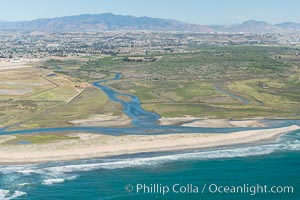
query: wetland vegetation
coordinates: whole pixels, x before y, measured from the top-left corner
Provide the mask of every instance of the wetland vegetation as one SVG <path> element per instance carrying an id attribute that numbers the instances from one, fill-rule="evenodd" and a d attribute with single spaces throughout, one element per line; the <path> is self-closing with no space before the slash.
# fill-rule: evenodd
<path id="1" fill-rule="evenodd" d="M 300 97 L 300 75 L 299 56 L 295 53 L 299 50 L 295 47 L 273 46 L 214 46 L 202 45 L 202 46 L 189 46 L 186 53 L 155 54 L 150 56 L 160 56 L 161 58 L 153 62 L 124 62 L 125 55 L 118 55 L 91 59 L 85 62 L 68 61 L 64 62 L 52 60 L 46 63 L 47 68 L 53 69 L 60 68 L 59 72 L 90 81 L 96 80 L 95 76 L 109 75 L 114 72 L 120 72 L 124 75 L 122 80 L 108 83 L 110 87 L 120 91 L 137 95 L 141 100 L 145 109 L 156 112 L 165 117 L 175 117 L 187 115 L 208 118 L 229 118 L 238 119 L 258 117 L 271 118 L 298 118 L 300 107 L 299 101 Z M 249 104 L 245 105 L 240 100 L 219 92 L 214 87 L 217 83 L 224 90 L 248 100 Z"/>
<path id="2" fill-rule="evenodd" d="M 176 117 L 189 116 L 207 118 L 241 119 L 250 118 L 279 118 L 298 119 L 300 110 L 300 68 L 298 51 L 297 47 L 271 46 L 242 46 L 234 45 L 222 46 L 203 45 L 199 46 L 189 46 L 184 53 L 151 54 L 146 56 L 156 56 L 160 58 L 155 61 L 139 62 L 126 62 L 127 54 L 119 54 L 112 56 L 86 57 L 76 60 L 56 60 L 52 59 L 38 64 L 32 68 L 27 68 L 22 70 L 0 71 L 5 74 L 1 80 L 2 84 L 0 90 L 4 93 L 0 97 L 0 120 L 2 127 L 9 126 L 13 129 L 23 129 L 41 127 L 73 126 L 69 121 L 85 119 L 98 114 L 106 114 L 121 115 L 121 105 L 112 101 L 101 91 L 88 84 L 103 78 L 112 78 L 116 72 L 122 73 L 122 79 L 117 81 L 111 81 L 105 84 L 118 91 L 137 95 L 140 99 L 144 109 L 155 112 L 164 117 Z M 247 104 L 233 96 L 238 96 L 247 100 Z M 228 94 L 215 90 L 217 85 Z M 20 94 L 9 93 L 14 91 Z"/>

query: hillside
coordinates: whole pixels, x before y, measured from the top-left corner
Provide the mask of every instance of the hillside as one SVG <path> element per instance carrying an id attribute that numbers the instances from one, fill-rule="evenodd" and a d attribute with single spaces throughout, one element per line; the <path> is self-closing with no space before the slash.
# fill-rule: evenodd
<path id="1" fill-rule="evenodd" d="M 30 21 L 12 22 L 0 22 L 0 31 L 31 31 L 54 32 L 80 32 L 97 31 L 120 30 L 141 30 L 164 31 L 191 31 L 202 32 L 213 31 L 208 26 L 204 26 L 192 24 L 187 23 L 175 20 L 146 17 L 139 17 L 120 15 L 116 15 L 109 13 L 102 14 L 88 14 L 73 16 L 61 17 L 45 19 L 39 19 Z"/>
<path id="2" fill-rule="evenodd" d="M 286 22 L 278 24 L 273 24 L 262 21 L 249 20 L 240 24 L 226 25 L 203 25 L 193 24 L 176 20 L 170 19 L 155 18 L 143 16 L 144 17 L 137 17 L 126 15 L 117 15 L 110 13 L 105 13 L 103 14 L 87 14 L 72 16 L 38 19 L 30 21 L 26 21 L 8 22 L 0 21 L 0 31 L 25 31 L 32 32 L 30 31 L 51 32 L 93 32 L 106 31 L 127 30 L 131 31 L 136 30 L 163 31 L 177 31 L 200 32 L 227 32 L 231 33 L 235 32 L 258 33 L 300 33 L 300 23 Z"/>

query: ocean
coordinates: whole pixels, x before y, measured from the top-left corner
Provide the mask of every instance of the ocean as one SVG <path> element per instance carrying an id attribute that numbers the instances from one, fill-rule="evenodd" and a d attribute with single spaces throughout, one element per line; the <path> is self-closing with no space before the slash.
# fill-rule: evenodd
<path id="1" fill-rule="evenodd" d="M 231 200 L 235 199 L 244 200 L 252 199 L 293 200 L 300 199 L 300 131 L 295 131 L 282 137 L 278 140 L 267 144 L 245 145 L 199 150 L 149 154 L 139 154 L 132 156 L 111 157 L 111 158 L 49 163 L 17 166 L 0 166 L 0 199 L 57 200 L 79 200 L 86 199 L 90 200 L 113 199 L 127 200 L 136 199 L 214 199 Z M 267 191 L 254 190 L 258 185 L 267 187 Z M 238 187 L 245 189 L 236 194 L 232 189 Z M 226 192 L 222 188 L 226 186 L 231 188 L 231 192 Z M 278 189 L 274 193 L 268 190 L 274 186 Z M 287 186 L 291 186 L 292 191 L 282 190 Z M 169 188 L 168 192 L 163 194 L 161 190 Z M 204 184 L 206 188 L 202 191 Z M 175 184 L 175 192 L 173 189 Z"/>

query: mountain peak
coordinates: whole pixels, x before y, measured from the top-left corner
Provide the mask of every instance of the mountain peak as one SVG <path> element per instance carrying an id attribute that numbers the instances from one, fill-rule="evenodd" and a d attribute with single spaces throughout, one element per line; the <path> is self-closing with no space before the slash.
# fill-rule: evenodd
<path id="1" fill-rule="evenodd" d="M 245 21 L 241 24 L 246 25 L 269 25 L 271 24 L 264 21 L 254 20 L 248 20 L 246 21 Z"/>

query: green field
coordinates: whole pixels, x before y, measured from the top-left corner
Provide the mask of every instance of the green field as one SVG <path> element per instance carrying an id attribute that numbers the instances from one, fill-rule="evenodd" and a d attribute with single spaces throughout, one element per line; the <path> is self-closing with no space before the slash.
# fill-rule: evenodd
<path id="1" fill-rule="evenodd" d="M 0 87 L 0 128 L 8 126 L 10 130 L 15 129 L 23 129 L 43 127 L 55 127 L 74 126 L 69 121 L 84 119 L 96 114 L 112 114 L 117 115 L 121 114 L 121 106 L 108 100 L 108 97 L 100 90 L 77 78 L 60 73 L 56 73 L 51 70 L 40 68 L 29 67 L 18 70 L 16 69 L 0 71 L 2 77 Z"/>
<path id="2" fill-rule="evenodd" d="M 161 59 L 154 62 L 126 62 L 122 60 L 128 55 L 120 55 L 98 59 L 91 59 L 86 62 L 71 61 L 65 62 L 57 62 L 53 60 L 44 65 L 53 68 L 59 68 L 62 73 L 88 81 L 97 80 L 96 75 L 103 74 L 108 76 L 115 72 L 122 72 L 123 80 L 106 83 L 111 87 L 119 91 L 137 95 L 141 100 L 145 109 L 156 112 L 167 117 L 175 117 L 187 115 L 212 118 L 228 118 L 238 119 L 258 117 L 273 118 L 299 118 L 300 108 L 300 65 L 298 57 L 295 55 L 296 49 L 291 47 L 274 46 L 194 46 L 187 48 L 187 53 L 161 54 Z M 251 103 L 244 105 L 240 100 L 219 92 L 214 89 L 215 84 L 221 85 L 223 90 L 246 99 Z"/>
<path id="3" fill-rule="evenodd" d="M 117 104 L 109 101 L 107 96 L 100 90 L 92 87 L 87 87 L 81 94 L 71 101 L 67 103 L 59 105 L 58 106 L 43 113 L 23 123 L 22 124 L 22 128 L 50 127 L 57 127 L 71 126 L 73 125 L 69 122 L 73 120 L 85 119 L 92 115 L 99 114 L 107 114 L 112 113 L 116 115 L 120 114 L 121 107 Z"/>
<path id="4" fill-rule="evenodd" d="M 14 70 L 0 71 L 1 78 L 0 95 L 0 123 L 1 127 L 9 126 L 13 129 L 22 129 L 42 127 L 74 126 L 70 121 L 85 119 L 98 114 L 106 114 L 121 115 L 121 105 L 110 101 L 104 93 L 88 84 L 96 80 L 113 77 L 115 72 L 122 72 L 122 80 L 104 83 L 118 91 L 137 95 L 141 100 L 144 109 L 156 112 L 165 117 L 180 117 L 188 115 L 196 117 L 213 118 L 239 119 L 260 117 L 269 118 L 281 118 L 298 119 L 300 111 L 300 57 L 295 54 L 297 48 L 278 46 L 227 46 L 197 46 L 187 47 L 185 53 L 173 53 L 150 55 L 146 56 L 160 56 L 159 60 L 152 62 L 127 62 L 123 59 L 129 55 L 106 56 L 102 57 L 95 56 L 73 60 L 49 60 L 39 64 L 34 68 L 25 68 L 21 70 Z M 249 104 L 244 104 L 241 100 L 228 94 L 236 95 L 247 100 Z M 227 93 L 222 93 L 216 90 L 215 85 L 220 86 Z"/>

